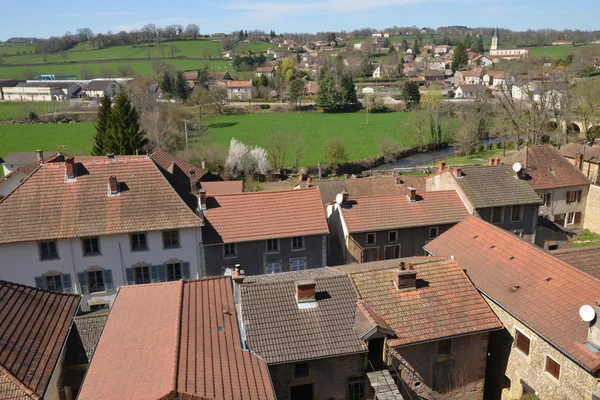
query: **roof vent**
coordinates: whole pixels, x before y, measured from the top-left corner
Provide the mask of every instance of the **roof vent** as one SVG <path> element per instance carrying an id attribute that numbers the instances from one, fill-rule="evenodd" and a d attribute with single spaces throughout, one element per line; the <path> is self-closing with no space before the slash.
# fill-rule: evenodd
<path id="1" fill-rule="evenodd" d="M 108 153 L 107 156 L 108 159 L 114 159 L 114 155 L 115 157 L 114 153 Z"/>
<path id="2" fill-rule="evenodd" d="M 296 282 L 296 298 L 299 309 L 317 308 L 316 295 L 316 282 L 313 280 L 302 280 Z"/>

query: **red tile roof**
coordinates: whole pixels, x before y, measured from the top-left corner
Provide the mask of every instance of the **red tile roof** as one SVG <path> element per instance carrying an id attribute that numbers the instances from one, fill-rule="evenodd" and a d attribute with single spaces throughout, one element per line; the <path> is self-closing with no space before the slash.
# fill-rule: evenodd
<path id="1" fill-rule="evenodd" d="M 540 145 L 538 146 L 527 146 L 516 153 L 506 158 L 503 163 L 509 165 L 520 162 L 524 167 L 526 163 L 526 175 L 525 179 L 533 189 L 546 189 L 579 186 L 586 186 L 590 183 L 585 176 L 556 149 L 550 145 Z"/>
<path id="2" fill-rule="evenodd" d="M 333 268 L 341 272 L 347 272 L 353 281 L 360 299 L 395 331 L 396 336 L 388 340 L 389 346 L 399 346 L 412 345 L 421 342 L 498 329 L 502 327 L 501 323 L 475 288 L 456 261 L 448 259 L 425 257 L 415 257 L 411 259 L 417 274 L 417 289 L 406 292 L 398 292 L 393 283 L 395 272 L 398 268 L 399 260 L 390 260 Z M 374 269 L 368 264 L 376 264 Z"/>
<path id="3" fill-rule="evenodd" d="M 12 174 L 18 171 L 26 175 L 30 175 L 36 171 L 39 166 L 43 163 L 53 162 L 58 161 L 64 161 L 64 156 L 60 152 L 56 152 L 50 156 L 46 157 L 45 156 L 42 160 L 38 160 L 22 166 L 15 169 L 6 175 L 5 178 L 9 178 Z"/>
<path id="4" fill-rule="evenodd" d="M 584 152 L 584 146 L 580 143 L 569 143 L 566 145 L 561 147 L 560 152 L 563 156 L 573 159 L 577 153 L 580 153 L 585 161 L 593 163 L 600 163 L 600 145 L 596 142 L 591 146 L 585 146 L 585 155 Z"/>
<path id="5" fill-rule="evenodd" d="M 541 249 L 522 240 L 513 234 L 474 217 L 469 217 L 425 246 L 428 251 L 435 255 L 453 255 L 467 273 L 480 291 L 555 346 L 576 360 L 587 369 L 594 372 L 600 368 L 600 356 L 586 349 L 582 345 L 587 339 L 588 325 L 579 318 L 578 311 L 583 304 L 593 304 L 598 298 L 600 291 L 600 281 L 552 256 Z"/>
<path id="6" fill-rule="evenodd" d="M 79 306 L 80 296 L 60 294 L 0 280 L 0 359 L 0 399 L 19 399 L 40 398 L 44 396 L 68 335 L 71 324 Z"/>
<path id="7" fill-rule="evenodd" d="M 249 88 L 252 87 L 252 81 L 237 81 L 233 80 L 227 82 L 227 87 L 245 88 Z"/>
<path id="8" fill-rule="evenodd" d="M 600 279 L 600 245 L 590 246 L 576 248 L 572 248 L 550 251 L 550 254 L 575 267 L 599 279 Z"/>
<path id="9" fill-rule="evenodd" d="M 0 218 L 2 225 L 0 232 L 0 243 L 113 234 L 119 233 L 202 226 L 202 220 L 184 203 L 151 160 L 143 155 L 110 159 L 103 157 L 79 157 L 75 159 L 77 174 L 75 181 L 65 183 L 65 162 L 56 162 L 45 164 L 0 202 Z M 120 193 L 116 196 L 108 196 L 108 178 L 114 175 L 120 183 Z"/>
<path id="10" fill-rule="evenodd" d="M 227 194 L 238 193 L 242 193 L 244 188 L 244 182 L 241 180 L 235 180 L 233 181 L 209 181 L 201 183 L 201 187 L 207 191 L 205 192 L 209 195 Z"/>
<path id="11" fill-rule="evenodd" d="M 149 400 L 171 398 L 230 400 L 245 399 L 270 400 L 275 398 L 266 362 L 242 347 L 233 298 L 232 285 L 229 276 L 194 281 L 130 286 L 121 288 L 101 337 L 78 398 L 82 400 L 96 399 L 101 400 L 113 398 Z"/>
<path id="12" fill-rule="evenodd" d="M 456 191 L 440 191 L 436 192 L 417 193 L 417 201 L 411 204 L 406 195 L 402 194 L 379 196 L 371 196 L 355 198 L 351 198 L 348 204 L 341 207 L 341 214 L 346 222 L 350 233 L 364 232 L 381 230 L 457 223 L 469 215 L 468 211 Z"/>
<path id="13" fill-rule="evenodd" d="M 206 172 L 206 171 L 186 161 L 163 150 L 159 149 L 152 153 L 150 157 L 161 169 L 175 176 L 176 179 L 179 173 L 183 173 L 188 178 L 190 183 L 194 184 L 200 180 Z M 192 175 L 191 171 L 195 171 Z"/>
<path id="14" fill-rule="evenodd" d="M 329 232 L 324 209 L 321 200 L 320 192 L 318 188 L 303 189 L 267 192 L 253 192 L 234 194 L 215 195 L 207 198 L 207 211 L 205 215 L 206 224 L 203 234 L 205 244 L 233 243 L 299 236 L 323 235 Z"/>

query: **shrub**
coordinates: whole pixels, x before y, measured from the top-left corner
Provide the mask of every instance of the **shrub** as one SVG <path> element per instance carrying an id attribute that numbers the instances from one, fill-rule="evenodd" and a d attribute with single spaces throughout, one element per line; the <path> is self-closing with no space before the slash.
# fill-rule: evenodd
<path id="1" fill-rule="evenodd" d="M 272 107 L 268 104 L 261 104 L 260 107 L 261 109 L 266 110 L 270 109 Z"/>

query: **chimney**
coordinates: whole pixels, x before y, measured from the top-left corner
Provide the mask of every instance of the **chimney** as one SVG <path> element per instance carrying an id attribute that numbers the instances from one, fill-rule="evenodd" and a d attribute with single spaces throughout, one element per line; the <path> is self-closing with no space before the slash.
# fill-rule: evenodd
<path id="1" fill-rule="evenodd" d="M 516 172 L 516 178 L 519 179 L 523 179 L 524 175 L 524 170 L 522 167 L 520 170 Z"/>
<path id="2" fill-rule="evenodd" d="M 114 153 L 108 153 L 107 156 L 108 159 L 114 159 Z"/>
<path id="3" fill-rule="evenodd" d="M 118 184 L 117 179 L 115 175 L 113 175 L 109 177 L 109 183 L 110 195 L 117 195 L 118 193 Z"/>
<path id="4" fill-rule="evenodd" d="M 582 169 L 582 164 L 583 166 L 582 159 L 582 154 L 578 151 L 575 156 L 575 167 L 580 170 Z"/>
<path id="5" fill-rule="evenodd" d="M 438 172 L 440 172 L 444 171 L 446 167 L 446 163 L 443 161 L 439 161 L 438 164 Z"/>
<path id="6" fill-rule="evenodd" d="M 408 263 L 404 265 L 401 264 L 395 272 L 394 281 L 394 285 L 396 289 L 400 292 L 404 292 L 409 291 L 416 290 L 416 279 L 417 273 L 414 269 L 412 263 Z"/>
<path id="7" fill-rule="evenodd" d="M 597 349 L 600 348 L 600 320 L 599 316 L 600 310 L 599 301 L 596 301 L 592 307 L 595 312 L 595 316 L 593 320 L 589 322 L 589 326 L 587 338 L 587 342 Z"/>
<path id="8" fill-rule="evenodd" d="M 233 271 L 232 276 L 232 278 L 236 285 L 237 283 L 238 285 L 244 282 L 245 276 L 244 271 L 240 269 L 240 264 L 236 264 Z"/>
<path id="9" fill-rule="evenodd" d="M 36 151 L 36 158 L 39 162 L 40 161 L 43 159 L 43 151 L 39 149 L 37 150 Z"/>
<path id="10" fill-rule="evenodd" d="M 454 170 L 455 175 L 457 178 L 461 178 L 462 176 L 462 169 L 459 167 L 455 167 Z"/>
<path id="11" fill-rule="evenodd" d="M 488 166 L 494 166 L 495 164 L 495 159 L 493 158 L 488 158 Z"/>
<path id="12" fill-rule="evenodd" d="M 200 189 L 198 198 L 199 200 L 199 207 L 202 212 L 204 212 L 207 210 L 206 197 L 206 190 L 204 189 Z"/>
<path id="13" fill-rule="evenodd" d="M 307 187 L 313 187 L 312 178 L 310 177 L 308 177 L 306 183 Z"/>
<path id="14" fill-rule="evenodd" d="M 206 168 L 206 162 L 205 158 L 202 158 L 201 161 L 201 167 L 204 171 Z"/>
<path id="15" fill-rule="evenodd" d="M 410 203 L 415 203 L 416 201 L 416 188 L 412 187 L 408 187 L 407 190 L 408 190 L 407 197 Z"/>
<path id="16" fill-rule="evenodd" d="M 402 180 L 400 176 L 395 176 L 395 185 L 397 186 L 401 186 L 402 184 Z"/>
<path id="17" fill-rule="evenodd" d="M 342 204 L 347 204 L 349 201 L 349 194 L 347 190 L 345 188 L 342 192 L 343 199 Z"/>
<path id="18" fill-rule="evenodd" d="M 65 159 L 66 175 L 68 180 L 69 179 L 75 179 L 75 166 L 74 159 L 73 157 L 69 157 Z"/>
<path id="19" fill-rule="evenodd" d="M 313 280 L 302 280 L 296 282 L 296 297 L 297 303 L 299 308 L 314 308 L 317 306 L 316 299 L 316 290 L 315 292 L 316 282 Z"/>
<path id="20" fill-rule="evenodd" d="M 498 166 L 502 165 L 501 164 L 501 159 L 498 157 L 496 157 L 495 161 L 495 165 Z"/>

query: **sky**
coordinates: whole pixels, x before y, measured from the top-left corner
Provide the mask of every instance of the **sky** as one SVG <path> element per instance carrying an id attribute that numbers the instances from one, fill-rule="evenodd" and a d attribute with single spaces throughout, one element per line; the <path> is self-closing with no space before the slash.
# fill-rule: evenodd
<path id="1" fill-rule="evenodd" d="M 38 37 L 60 36 L 69 31 L 74 32 L 79 28 L 90 28 L 94 33 L 136 29 L 150 22 L 160 26 L 175 24 L 185 25 L 192 23 L 199 25 L 202 33 L 229 32 L 242 29 L 246 30 L 261 29 L 265 31 L 288 32 L 348 31 L 364 27 L 379 29 L 394 26 L 436 27 L 453 25 L 499 27 L 515 30 L 538 29 L 542 28 L 595 30 L 600 29 L 597 16 L 600 12 L 600 0 L 572 0 L 567 3 L 563 0 L 325 0 L 134 0 L 115 0 L 87 1 L 63 0 L 59 2 L 32 0 L 25 5 L 13 0 L 3 0 L 3 17 L 0 26 L 0 41 L 15 36 Z"/>

